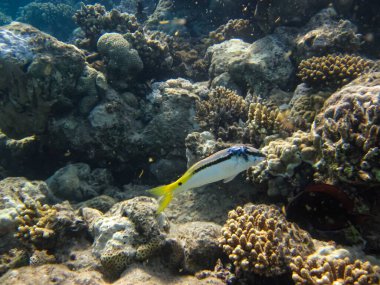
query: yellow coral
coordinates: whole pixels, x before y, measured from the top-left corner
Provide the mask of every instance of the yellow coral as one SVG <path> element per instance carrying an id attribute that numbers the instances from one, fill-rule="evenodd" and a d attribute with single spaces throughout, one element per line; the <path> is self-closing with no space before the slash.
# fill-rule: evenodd
<path id="1" fill-rule="evenodd" d="M 314 248 L 312 240 L 308 233 L 302 230 L 295 224 L 286 221 L 284 216 L 277 207 L 265 205 L 249 205 L 243 208 L 239 207 L 229 212 L 227 221 L 222 230 L 222 236 L 219 240 L 221 246 L 235 266 L 239 269 L 267 276 L 279 275 L 285 272 L 290 261 L 293 256 L 310 254 Z"/>
<path id="2" fill-rule="evenodd" d="M 330 55 L 319 57 L 314 57 L 301 61 L 298 68 L 299 69 L 298 76 L 303 82 L 305 82 L 311 86 L 320 86 L 339 87 L 348 83 L 362 74 L 369 71 L 374 66 L 374 62 L 355 55 L 330 54 Z"/>
<path id="3" fill-rule="evenodd" d="M 53 207 L 46 204 L 42 205 L 39 201 L 35 202 L 31 202 L 27 203 L 18 209 L 18 217 L 16 218 L 19 225 L 17 229 L 16 237 L 20 239 L 27 244 L 31 244 L 38 247 L 42 246 L 43 247 L 48 245 L 47 241 L 53 239 L 55 235 L 55 232 L 53 227 L 57 214 L 57 210 Z"/>

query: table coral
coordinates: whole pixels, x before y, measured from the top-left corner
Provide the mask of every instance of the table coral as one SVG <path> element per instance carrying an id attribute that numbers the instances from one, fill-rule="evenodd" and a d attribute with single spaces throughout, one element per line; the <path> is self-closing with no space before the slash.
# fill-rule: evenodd
<path id="1" fill-rule="evenodd" d="M 291 259 L 296 256 L 302 256 L 310 254 L 314 249 L 313 241 L 308 233 L 299 228 L 296 224 L 286 221 L 285 217 L 277 207 L 264 205 L 247 205 L 243 208 L 239 207 L 229 212 L 227 221 L 222 230 L 222 236 L 219 241 L 224 251 L 229 257 L 237 269 L 262 275 L 269 276 L 279 275 L 285 272 Z"/>
<path id="2" fill-rule="evenodd" d="M 210 131 L 216 136 L 222 129 L 227 132 L 229 127 L 235 123 L 244 122 L 247 120 L 248 105 L 244 99 L 233 91 L 223 87 L 217 87 L 208 94 L 208 98 L 202 101 L 198 101 L 196 107 L 196 119 L 201 127 L 206 130 Z"/>
<path id="3" fill-rule="evenodd" d="M 362 76 L 329 97 L 320 113 L 316 118 L 313 125 L 313 132 L 320 137 L 322 144 L 322 153 L 323 161 L 321 172 L 325 178 L 329 178 L 334 181 L 338 180 L 343 182 L 364 184 L 369 185 L 380 185 L 380 99 L 379 95 L 380 89 L 380 72 L 375 72 Z"/>
<path id="4" fill-rule="evenodd" d="M 375 63 L 374 61 L 365 59 L 359 56 L 347 54 L 329 54 L 329 55 L 318 57 L 313 57 L 301 61 L 298 67 L 299 71 L 297 75 L 304 82 L 311 86 L 322 87 L 326 86 L 334 88 L 342 86 L 348 83 L 362 74 L 367 72 L 374 67 Z"/>

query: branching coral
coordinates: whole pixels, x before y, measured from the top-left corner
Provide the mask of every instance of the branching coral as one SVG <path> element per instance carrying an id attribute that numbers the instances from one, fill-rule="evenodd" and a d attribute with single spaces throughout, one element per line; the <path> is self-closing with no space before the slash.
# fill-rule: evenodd
<path id="1" fill-rule="evenodd" d="M 306 258 L 299 256 L 293 259 L 290 265 L 293 272 L 292 277 L 296 285 L 309 284 L 329 285 L 330 284 L 336 285 L 343 284 L 363 284 L 370 285 L 379 284 L 380 280 L 380 267 L 372 265 L 370 262 L 357 259 L 353 260 L 349 257 L 344 255 L 345 250 L 337 249 L 326 255 L 318 251 Z"/>
<path id="2" fill-rule="evenodd" d="M 133 33 L 126 33 L 125 37 L 131 44 L 134 49 L 136 49 L 143 62 L 145 69 L 146 76 L 153 75 L 157 78 L 157 73 L 168 71 L 172 65 L 173 60 L 169 52 L 168 41 L 167 37 L 164 33 L 156 31 L 157 32 L 143 31 L 141 28 Z"/>
<path id="3" fill-rule="evenodd" d="M 106 11 L 105 7 L 99 4 L 93 5 L 82 5 L 80 10 L 77 11 L 74 15 L 74 20 L 78 26 L 82 29 L 85 35 L 85 39 L 81 39 L 76 42 L 77 45 L 90 49 L 95 49 L 97 41 L 103 33 L 112 32 L 123 33 L 136 31 L 139 26 L 135 16 L 125 13 L 121 13 L 117 10 L 114 9 L 109 12 Z"/>
<path id="4" fill-rule="evenodd" d="M 333 88 L 342 86 L 348 83 L 362 74 L 369 71 L 375 64 L 373 61 L 365 59 L 359 56 L 345 54 L 347 55 L 337 54 L 330 54 L 330 55 L 319 57 L 314 57 L 301 61 L 298 68 L 299 69 L 298 76 L 303 82 L 305 82 L 311 86 L 324 86 L 333 87 Z"/>
<path id="5" fill-rule="evenodd" d="M 263 103 L 251 103 L 249 107 L 247 126 L 245 130 L 245 139 L 249 142 L 257 146 L 261 145 L 264 140 L 267 136 L 274 135 L 285 137 L 289 135 L 293 131 L 294 127 L 289 116 L 288 111 L 282 111 L 277 107 L 267 105 Z"/>
<path id="6" fill-rule="evenodd" d="M 247 120 L 248 105 L 244 99 L 233 91 L 222 87 L 217 87 L 210 92 L 208 98 L 205 100 L 197 102 L 196 109 L 196 119 L 201 127 L 206 130 L 210 131 L 216 136 L 223 131 L 228 133 L 228 129 L 231 125 L 238 124 Z"/>
<path id="7" fill-rule="evenodd" d="M 269 276 L 278 275 L 285 272 L 292 257 L 308 255 L 315 249 L 311 238 L 308 233 L 299 228 L 296 224 L 288 222 L 284 216 L 277 207 L 264 205 L 248 205 L 243 208 L 239 207 L 229 212 L 227 221 L 222 230 L 222 236 L 219 241 L 224 250 L 237 269 L 262 275 Z"/>
<path id="8" fill-rule="evenodd" d="M 17 230 L 16 237 L 28 245 L 32 245 L 38 247 L 43 247 L 48 246 L 50 241 L 54 238 L 56 233 L 53 228 L 53 225 L 57 216 L 57 211 L 55 208 L 45 204 L 41 205 L 38 201 L 34 203 L 31 202 L 24 205 L 18 209 L 19 215 L 17 218 L 19 225 Z"/>

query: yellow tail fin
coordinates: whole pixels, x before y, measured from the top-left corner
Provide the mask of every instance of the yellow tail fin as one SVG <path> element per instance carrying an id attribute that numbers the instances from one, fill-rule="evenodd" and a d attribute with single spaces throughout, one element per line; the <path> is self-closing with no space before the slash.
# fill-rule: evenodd
<path id="1" fill-rule="evenodd" d="M 166 185 L 165 185 L 150 189 L 148 192 L 158 197 L 159 197 L 159 206 L 157 210 L 157 213 L 161 213 L 168 205 L 172 199 L 173 197 L 173 189 L 174 191 L 176 185 L 170 184 Z"/>

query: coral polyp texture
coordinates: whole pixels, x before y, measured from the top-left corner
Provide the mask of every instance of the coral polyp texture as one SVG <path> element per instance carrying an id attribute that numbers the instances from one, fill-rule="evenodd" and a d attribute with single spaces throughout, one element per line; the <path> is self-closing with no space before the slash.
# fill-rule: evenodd
<path id="1" fill-rule="evenodd" d="M 224 251 L 229 257 L 237 269 L 266 276 L 270 276 L 279 275 L 285 272 L 291 259 L 297 256 L 302 256 L 310 254 L 314 249 L 314 245 L 310 235 L 295 224 L 287 221 L 285 217 L 277 207 L 265 205 L 247 205 L 243 208 L 239 207 L 229 212 L 227 221 L 222 230 L 222 236 L 219 241 Z"/>
<path id="2" fill-rule="evenodd" d="M 292 277 L 296 285 L 309 284 L 327 285 L 331 284 L 336 285 L 345 284 L 349 285 L 354 284 L 361 284 L 372 285 L 379 284 L 380 280 L 380 267 L 373 265 L 369 262 L 358 259 L 354 259 L 348 256 L 349 252 L 344 249 L 336 249 L 330 250 L 327 248 L 322 251 L 318 251 L 306 258 L 299 256 L 294 259 L 291 263 L 290 266 L 293 272 Z"/>
<path id="3" fill-rule="evenodd" d="M 209 94 L 207 99 L 197 102 L 196 107 L 196 118 L 201 128 L 212 132 L 215 136 L 219 133 L 221 129 L 227 130 L 233 123 L 246 122 L 247 118 L 248 105 L 244 99 L 235 92 L 224 87 L 215 87 Z"/>
<path id="4" fill-rule="evenodd" d="M 328 86 L 334 88 L 342 86 L 348 83 L 362 74 L 367 72 L 375 66 L 375 62 L 371 60 L 365 59 L 359 56 L 346 54 L 332 54 L 324 56 L 318 57 L 313 57 L 301 61 L 298 67 L 299 71 L 297 75 L 304 82 L 311 86 L 320 87 Z"/>
<path id="5" fill-rule="evenodd" d="M 57 216 L 57 210 L 53 207 L 46 204 L 42 205 L 38 201 L 34 203 L 33 202 L 27 203 L 18 209 L 19 216 L 17 217 L 18 225 L 16 236 L 26 244 L 30 244 L 37 247 L 43 247 L 48 245 L 51 240 L 55 237 L 54 224 L 55 220 Z"/>
<path id="6" fill-rule="evenodd" d="M 364 75 L 330 96 L 325 103 L 323 108 L 314 121 L 313 130 L 316 135 L 320 136 L 322 143 L 322 155 L 326 170 L 323 174 L 334 181 L 339 180 L 343 182 L 367 184 L 368 185 L 380 185 L 380 99 L 379 95 L 380 89 L 380 72 Z"/>
<path id="7" fill-rule="evenodd" d="M 233 38 L 237 38 L 245 40 L 246 39 L 250 39 L 253 33 L 253 27 L 249 20 L 245 19 L 230 19 L 226 24 L 222 25 L 216 29 L 216 30 L 209 33 L 209 37 L 219 43 Z"/>

